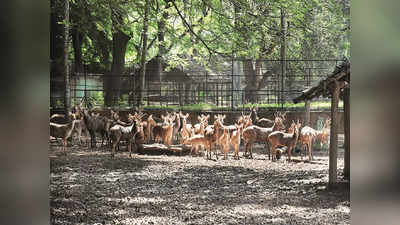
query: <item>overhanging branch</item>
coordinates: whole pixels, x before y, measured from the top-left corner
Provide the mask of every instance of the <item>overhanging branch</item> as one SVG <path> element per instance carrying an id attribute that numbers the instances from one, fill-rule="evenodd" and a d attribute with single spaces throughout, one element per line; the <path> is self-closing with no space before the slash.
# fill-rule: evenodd
<path id="1" fill-rule="evenodd" d="M 194 32 L 192 28 L 185 19 L 177 7 L 174 1 L 172 1 L 172 3 L 179 16 L 182 20 L 185 25 L 194 36 L 198 39 L 199 39 L 202 44 L 206 47 L 210 54 L 213 53 L 215 53 L 221 56 L 225 57 L 229 57 L 229 54 L 225 53 L 222 53 L 218 51 L 211 49 L 199 35 Z"/>

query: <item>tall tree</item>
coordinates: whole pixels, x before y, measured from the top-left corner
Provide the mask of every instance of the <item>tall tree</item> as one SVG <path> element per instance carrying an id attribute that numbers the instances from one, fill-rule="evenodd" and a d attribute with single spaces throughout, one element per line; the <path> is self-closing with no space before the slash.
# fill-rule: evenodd
<path id="1" fill-rule="evenodd" d="M 143 42 L 141 56 L 141 62 L 140 80 L 139 78 L 140 86 L 140 94 L 138 100 L 140 101 L 136 104 L 139 106 L 143 103 L 143 98 L 145 94 L 145 78 L 146 64 L 147 44 L 147 40 L 148 36 L 147 35 L 148 29 L 148 25 L 149 13 L 150 5 L 149 0 L 145 0 L 145 4 L 143 26 L 143 34 L 142 32 L 143 39 L 142 37 Z"/>

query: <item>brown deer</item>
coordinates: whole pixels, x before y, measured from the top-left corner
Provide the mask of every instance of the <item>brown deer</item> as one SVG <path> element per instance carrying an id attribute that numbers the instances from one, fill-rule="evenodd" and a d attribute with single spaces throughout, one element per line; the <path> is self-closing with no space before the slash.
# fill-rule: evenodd
<path id="1" fill-rule="evenodd" d="M 191 149 L 191 155 L 193 155 L 193 150 L 196 156 L 198 153 L 199 148 L 202 147 L 204 149 L 205 149 L 208 143 L 206 137 L 202 135 L 195 135 L 189 138 L 184 141 L 184 144 L 187 144 L 192 146 Z"/>
<path id="2" fill-rule="evenodd" d="M 244 156 L 247 156 L 248 151 L 250 155 L 251 156 L 248 157 L 253 158 L 252 153 L 252 148 L 254 143 L 256 142 L 265 143 L 265 145 L 268 150 L 268 157 L 270 160 L 270 154 L 268 142 L 268 136 L 271 132 L 276 131 L 284 130 L 285 127 L 283 123 L 283 119 L 277 115 L 276 115 L 273 126 L 269 128 L 265 128 L 254 125 L 249 126 L 244 129 L 243 130 L 242 134 L 243 142 L 245 147 L 245 151 Z"/>
<path id="3" fill-rule="evenodd" d="M 305 153 L 308 149 L 309 161 L 314 160 L 313 155 L 313 144 L 314 140 L 319 140 L 322 147 L 323 143 L 327 143 L 329 134 L 329 128 L 330 120 L 326 120 L 324 126 L 321 130 L 316 130 L 308 126 L 303 127 L 300 132 L 300 143 L 302 146 L 301 160 L 303 160 L 303 153 Z"/>
<path id="4" fill-rule="evenodd" d="M 288 161 L 291 161 L 291 152 L 295 145 L 296 145 L 299 135 L 299 129 L 301 125 L 298 119 L 297 124 L 293 121 L 291 127 L 292 130 L 293 128 L 293 133 L 287 133 L 280 131 L 275 131 L 269 134 L 268 137 L 269 144 L 272 146 L 270 148 L 272 152 L 272 161 L 276 161 L 276 148 L 279 146 L 287 147 L 288 155 Z"/>
<path id="5" fill-rule="evenodd" d="M 205 115 L 201 114 L 201 116 L 198 116 L 199 123 L 194 125 L 194 134 L 199 134 L 204 135 L 204 131 L 205 127 L 209 126 L 208 125 L 208 120 L 210 117 L 210 115 Z"/>
<path id="6" fill-rule="evenodd" d="M 111 126 L 111 120 L 98 114 L 92 113 L 94 112 L 90 113 L 88 112 L 90 111 L 84 110 L 83 121 L 84 121 L 87 128 L 91 137 L 91 148 L 96 147 L 96 133 L 100 133 L 102 138 L 102 142 L 101 145 L 103 145 L 105 139 L 108 139 L 109 130 Z"/>
<path id="7" fill-rule="evenodd" d="M 164 118 L 164 123 L 162 124 L 156 124 L 153 128 L 153 133 L 155 138 L 155 142 L 160 143 L 161 141 L 168 146 L 172 144 L 172 139 L 173 129 L 174 123 L 172 122 L 176 119 L 174 117 L 166 116 L 167 117 L 162 116 L 163 120 Z"/>
<path id="8" fill-rule="evenodd" d="M 173 131 L 173 139 L 175 139 L 175 141 L 178 141 L 178 133 L 180 133 L 181 127 L 181 119 L 180 115 L 181 111 L 180 113 L 173 113 L 174 117 L 175 118 L 173 122 L 174 122 Z"/>
<path id="9" fill-rule="evenodd" d="M 129 126 L 122 126 L 124 125 L 117 124 L 110 128 L 110 137 L 112 144 L 112 151 L 111 156 L 113 159 L 115 152 L 115 150 L 120 141 L 123 140 L 127 141 L 128 145 L 129 155 L 129 157 L 131 157 L 131 153 L 132 143 L 134 142 L 134 138 L 137 133 L 137 121 L 135 121 Z"/>
<path id="10" fill-rule="evenodd" d="M 69 120 L 69 122 L 65 124 L 61 124 L 50 122 L 50 136 L 56 138 L 62 138 L 63 149 L 62 147 L 62 149 L 65 155 L 66 155 L 67 145 L 67 141 L 69 137 L 71 137 L 74 127 L 77 122 L 76 120 Z M 64 115 L 57 114 L 50 116 L 50 119 L 52 119 L 56 117 L 64 117 Z M 69 116 L 72 116 L 72 113 L 69 113 Z"/>
<path id="11" fill-rule="evenodd" d="M 179 115 L 182 120 L 181 137 L 181 144 L 184 144 L 186 140 L 192 137 L 192 132 L 193 129 L 191 124 L 187 124 L 187 120 L 189 116 L 189 114 L 183 115 L 181 111 L 179 114 Z"/>
<path id="12" fill-rule="evenodd" d="M 224 159 L 227 159 L 227 155 L 229 151 L 230 145 L 229 140 L 230 142 L 230 138 L 229 129 L 227 128 L 223 128 L 222 127 L 223 131 L 222 135 L 218 138 L 218 142 L 221 147 L 221 151 L 224 155 Z"/>
<path id="13" fill-rule="evenodd" d="M 214 145 L 214 156 L 215 154 L 217 161 L 218 159 L 218 155 L 216 149 L 218 133 L 218 131 L 216 130 L 214 125 L 210 126 L 207 126 L 205 129 L 205 134 L 204 136 L 207 142 L 207 146 L 205 146 L 207 155 L 206 154 L 207 159 L 212 159 L 211 152 L 213 148 L 212 148 Z"/>
<path id="14" fill-rule="evenodd" d="M 145 126 L 143 126 L 144 132 L 144 136 L 145 136 L 144 140 L 146 143 L 150 143 L 151 140 L 153 140 L 153 135 L 152 130 L 157 124 L 153 118 L 153 115 L 151 115 L 147 118 Z"/>

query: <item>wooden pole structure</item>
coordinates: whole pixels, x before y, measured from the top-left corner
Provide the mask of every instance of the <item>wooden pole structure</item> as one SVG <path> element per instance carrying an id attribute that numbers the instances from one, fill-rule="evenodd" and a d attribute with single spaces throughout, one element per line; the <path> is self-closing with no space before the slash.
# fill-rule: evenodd
<path id="1" fill-rule="evenodd" d="M 332 91 L 331 108 L 331 125 L 330 138 L 329 161 L 329 180 L 328 187 L 333 188 L 336 186 L 337 182 L 337 157 L 338 135 L 338 106 L 340 90 L 344 85 L 344 82 L 340 82 L 336 80 L 335 81 L 334 86 Z"/>
<path id="2" fill-rule="evenodd" d="M 344 145 L 345 149 L 344 162 L 344 179 L 349 180 L 350 180 L 350 88 L 348 87 L 344 89 L 344 126 L 345 140 Z"/>

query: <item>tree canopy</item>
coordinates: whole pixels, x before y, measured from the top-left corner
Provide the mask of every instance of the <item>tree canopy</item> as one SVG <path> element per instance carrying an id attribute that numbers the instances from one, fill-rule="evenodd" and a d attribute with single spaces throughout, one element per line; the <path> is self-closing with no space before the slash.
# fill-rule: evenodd
<path id="1" fill-rule="evenodd" d="M 192 60 L 201 65 L 207 67 L 213 59 L 227 57 L 242 58 L 254 60 L 261 59 L 280 59 L 280 49 L 282 45 L 282 37 L 285 33 L 286 59 L 329 59 L 345 57 L 349 58 L 350 41 L 349 0 L 162 0 L 51 0 L 52 16 L 51 29 L 55 38 L 62 33 L 58 27 L 64 23 L 62 7 L 65 1 L 70 1 L 70 19 L 69 23 L 71 43 L 70 50 L 70 58 L 74 63 L 74 70 L 79 72 L 83 68 L 83 64 L 90 64 L 92 70 L 99 70 L 113 74 L 123 72 L 127 65 L 134 65 L 138 68 L 143 67 L 141 61 L 143 53 L 145 62 L 157 58 L 162 59 L 173 67 L 179 65 L 184 67 L 188 64 L 187 59 Z M 281 20 L 284 15 L 286 29 L 284 33 Z M 56 60 L 58 54 L 53 54 L 52 60 Z"/>

